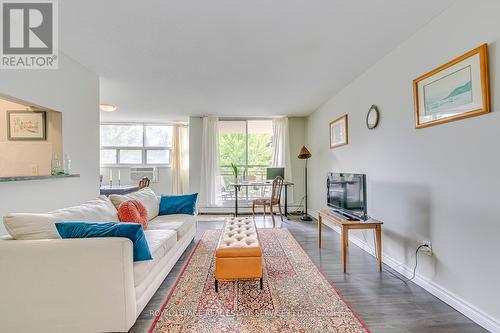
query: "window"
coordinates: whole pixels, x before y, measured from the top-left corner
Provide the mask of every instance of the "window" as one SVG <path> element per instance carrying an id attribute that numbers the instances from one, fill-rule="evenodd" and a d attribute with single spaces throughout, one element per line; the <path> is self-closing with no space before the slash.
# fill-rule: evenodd
<path id="1" fill-rule="evenodd" d="M 118 147 L 139 147 L 143 146 L 142 142 L 143 136 L 143 126 L 139 124 L 102 124 L 101 127 L 101 146 Z"/>
<path id="2" fill-rule="evenodd" d="M 117 159 L 117 150 L 109 149 L 101 149 L 100 154 L 100 158 L 101 164 L 115 164 Z"/>
<path id="3" fill-rule="evenodd" d="M 142 164 L 142 150 L 131 150 L 121 149 L 119 153 L 119 164 Z"/>
<path id="4" fill-rule="evenodd" d="M 172 125 L 138 124 L 134 123 L 124 124 L 107 123 L 100 126 L 101 148 L 100 155 L 101 165 L 170 165 L 170 160 L 172 145 Z"/>
<path id="5" fill-rule="evenodd" d="M 265 180 L 267 167 L 271 166 L 272 162 L 272 120 L 219 120 L 219 136 L 220 172 L 222 183 L 221 200 L 234 200 L 234 190 L 228 185 L 235 180 L 231 167 L 231 163 L 236 164 L 239 168 L 239 179 L 243 178 L 247 180 Z M 245 191 L 240 191 L 241 199 L 248 200 L 257 197 L 263 197 L 262 188 L 250 188 L 246 187 Z"/>
<path id="6" fill-rule="evenodd" d="M 147 164 L 170 164 L 170 151 L 165 152 L 164 150 L 148 150 L 147 153 Z"/>

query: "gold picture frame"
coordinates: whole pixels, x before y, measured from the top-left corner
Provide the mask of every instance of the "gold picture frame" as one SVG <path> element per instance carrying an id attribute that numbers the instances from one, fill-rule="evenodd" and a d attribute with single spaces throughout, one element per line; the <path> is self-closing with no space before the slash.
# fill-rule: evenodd
<path id="1" fill-rule="evenodd" d="M 346 114 L 339 117 L 329 123 L 329 129 L 330 149 L 331 149 L 346 145 L 348 144 L 348 115 Z"/>
<path id="2" fill-rule="evenodd" d="M 415 125 L 417 129 L 432 126 L 479 115 L 489 113 L 490 109 L 489 75 L 488 68 L 488 45 L 484 44 L 441 66 L 419 77 L 413 81 L 415 116 Z"/>

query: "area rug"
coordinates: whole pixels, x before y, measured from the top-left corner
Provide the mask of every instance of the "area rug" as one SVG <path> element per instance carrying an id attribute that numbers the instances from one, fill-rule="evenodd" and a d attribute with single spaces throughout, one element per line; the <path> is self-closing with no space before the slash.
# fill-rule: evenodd
<path id="1" fill-rule="evenodd" d="M 232 333 L 303 332 L 369 332 L 368 328 L 357 316 L 343 298 L 321 273 L 289 231 L 285 229 L 259 229 L 259 236 L 262 244 L 264 264 L 264 289 L 260 290 L 258 281 L 219 282 L 219 294 L 214 290 L 214 268 L 215 262 L 214 253 L 220 234 L 219 230 L 206 231 L 196 247 L 148 332 L 160 333 L 189 332 L 211 333 L 216 332 Z"/>

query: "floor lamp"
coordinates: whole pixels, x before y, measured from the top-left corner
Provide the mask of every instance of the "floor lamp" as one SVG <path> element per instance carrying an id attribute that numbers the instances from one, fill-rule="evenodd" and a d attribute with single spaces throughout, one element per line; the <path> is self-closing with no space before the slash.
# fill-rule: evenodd
<path id="1" fill-rule="evenodd" d="M 308 188 L 307 181 L 308 177 L 307 168 L 308 159 L 312 156 L 308 149 L 304 146 L 303 146 L 299 153 L 298 158 L 301 159 L 305 159 L 305 210 L 301 218 L 302 221 L 312 221 L 312 219 L 308 214 Z"/>

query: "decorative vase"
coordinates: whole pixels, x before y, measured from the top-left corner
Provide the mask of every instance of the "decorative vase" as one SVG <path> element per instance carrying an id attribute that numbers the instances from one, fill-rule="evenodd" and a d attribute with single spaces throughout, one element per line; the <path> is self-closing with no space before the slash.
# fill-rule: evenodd
<path id="1" fill-rule="evenodd" d="M 64 171 L 63 169 L 64 174 L 69 175 L 71 174 L 71 159 L 70 159 L 68 154 L 65 154 L 64 157 Z"/>

